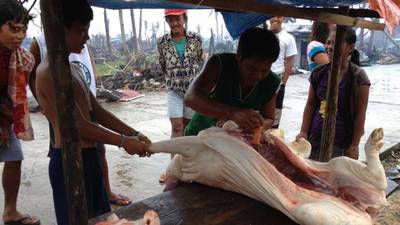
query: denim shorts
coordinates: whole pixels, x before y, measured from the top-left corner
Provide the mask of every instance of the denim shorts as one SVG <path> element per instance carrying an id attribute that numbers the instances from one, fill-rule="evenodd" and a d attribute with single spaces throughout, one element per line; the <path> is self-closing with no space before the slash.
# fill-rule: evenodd
<path id="1" fill-rule="evenodd" d="M 170 118 L 184 118 L 191 119 L 193 114 L 193 110 L 190 108 L 184 105 L 184 94 L 178 91 L 171 90 L 167 90 L 167 108 L 168 106 L 167 116 Z"/>
<path id="2" fill-rule="evenodd" d="M 11 133 L 10 138 L 10 147 L 5 149 L 0 149 L 0 162 L 13 161 L 19 161 L 23 160 L 23 155 L 21 145 L 21 143 L 19 139 L 17 139 L 13 131 L 13 130 L 9 133 Z"/>

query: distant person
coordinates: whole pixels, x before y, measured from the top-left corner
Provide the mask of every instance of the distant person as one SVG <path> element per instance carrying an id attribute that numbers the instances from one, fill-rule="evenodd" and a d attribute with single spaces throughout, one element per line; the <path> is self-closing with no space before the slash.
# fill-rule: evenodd
<path id="1" fill-rule="evenodd" d="M 297 49 L 295 39 L 294 37 L 283 29 L 282 25 L 286 17 L 280 16 L 276 16 L 270 19 L 270 30 L 278 37 L 279 41 L 280 49 L 280 53 L 278 58 L 272 65 L 271 70 L 277 74 L 281 77 L 281 81 L 280 88 L 277 94 L 276 100 L 275 119 L 274 123 L 273 128 L 278 128 L 281 119 L 285 92 L 285 87 L 293 68 L 294 60 L 297 53 Z"/>
<path id="2" fill-rule="evenodd" d="M 96 97 L 96 84 L 95 63 L 87 45 L 85 44 L 82 52 L 78 54 L 72 52 L 69 56 L 69 62 L 76 65 L 81 69 L 84 76 L 85 81 L 94 97 Z M 100 161 L 101 166 L 104 177 L 104 181 L 109 201 L 112 205 L 123 206 L 129 205 L 131 201 L 128 197 L 112 192 L 110 182 L 107 162 L 105 148 L 104 144 L 98 144 L 99 153 Z M 47 50 L 46 45 L 44 34 L 42 33 L 37 37 L 33 39 L 31 44 L 30 51 L 34 56 L 36 61 L 35 68 L 39 65 L 41 61 L 45 58 L 47 54 Z M 36 70 L 34 69 L 31 74 L 30 81 L 30 85 L 34 91 L 35 90 Z M 33 91 L 35 97 L 37 92 Z"/>
<path id="3" fill-rule="evenodd" d="M 185 96 L 185 103 L 196 111 L 191 121 L 185 129 L 185 136 L 190 136 L 197 135 L 200 131 L 219 124 L 223 124 L 225 121 L 232 120 L 248 133 L 253 133 L 257 129 L 267 130 L 272 127 L 275 116 L 275 112 L 276 93 L 279 87 L 281 80 L 279 76 L 271 71 L 271 65 L 275 62 L 279 55 L 279 41 L 275 34 L 268 30 L 261 28 L 251 28 L 242 33 L 240 37 L 236 54 L 228 53 L 216 54 L 210 57 L 202 71 L 189 88 Z"/>
<path id="4" fill-rule="evenodd" d="M 27 78 L 33 67 L 34 63 L 34 57 L 27 51 L 22 48 L 21 45 L 26 36 L 28 24 L 32 17 L 28 13 L 19 1 L 13 0 L 2 0 L 0 3 L 0 162 L 4 162 L 2 174 L 2 184 L 4 192 L 4 205 L 2 217 L 5 225 L 24 224 L 39 225 L 40 221 L 37 218 L 21 212 L 17 210 L 17 201 L 21 177 L 21 166 L 23 158 L 23 154 L 20 140 L 28 141 L 33 140 L 33 131 L 29 117 L 28 104 L 28 100 L 26 96 L 26 90 Z"/>
<path id="5" fill-rule="evenodd" d="M 321 22 L 314 22 L 311 29 L 312 29 L 310 35 L 311 42 L 308 44 L 306 53 L 308 62 L 308 67 L 311 72 L 319 65 L 323 65 L 329 63 L 329 58 L 327 54 L 326 50 L 324 46 L 327 40 L 330 33 L 331 27 L 329 24 Z"/>
<path id="6" fill-rule="evenodd" d="M 165 19 L 170 29 L 170 33 L 164 35 L 157 41 L 158 56 L 159 62 L 166 81 L 167 93 L 167 106 L 168 110 L 167 114 L 170 120 L 172 129 L 171 132 L 171 138 L 179 137 L 183 136 L 184 130 L 186 126 L 192 118 L 193 110 L 184 104 L 184 94 L 194 78 L 196 77 L 199 72 L 199 66 L 203 61 L 202 41 L 199 34 L 186 30 L 184 25 L 187 21 L 187 10 L 181 9 L 165 9 Z M 165 176 L 164 174 L 160 176 L 160 182 L 165 182 Z"/>
<path id="7" fill-rule="evenodd" d="M 143 156 L 150 154 L 149 147 L 150 141 L 148 138 L 126 124 L 107 111 L 98 103 L 88 87 L 81 69 L 74 63 L 70 64 L 72 82 L 71 82 L 74 98 L 76 120 L 75 124 L 79 132 L 79 145 L 81 149 L 83 172 L 83 177 L 85 188 L 86 205 L 84 206 L 87 210 L 89 219 L 111 211 L 103 179 L 99 156 L 98 143 L 110 144 L 124 149 L 129 154 L 136 154 Z M 58 225 L 70 225 L 67 203 L 67 194 L 64 179 L 62 153 L 63 149 L 61 148 L 64 141 L 60 131 L 60 127 L 61 123 L 68 123 L 71 121 L 59 121 L 57 115 L 57 110 L 55 102 L 56 98 L 52 78 L 57 75 L 56 71 L 52 71 L 50 67 L 47 54 L 36 69 L 36 95 L 41 108 L 46 117 L 49 121 L 54 132 L 54 142 L 50 146 L 49 176 L 53 194 L 53 198 L 56 216 Z M 68 57 L 72 52 L 77 53 L 81 53 L 85 43 L 89 38 L 88 31 L 93 15 L 93 11 L 87 1 L 75 0 L 61 0 L 63 11 L 63 26 L 65 33 L 65 57 Z"/>
<path id="8" fill-rule="evenodd" d="M 345 36 L 345 41 L 342 52 L 341 73 L 338 78 L 339 82 L 335 137 L 333 151 L 333 157 L 336 157 L 345 155 L 354 159 L 358 159 L 359 155 L 359 143 L 361 138 L 364 133 L 364 126 L 368 101 L 370 82 L 364 70 L 350 61 L 352 53 L 354 49 L 356 40 L 356 33 L 351 29 L 347 29 Z M 310 83 L 308 98 L 303 115 L 303 119 L 300 132 L 296 138 L 298 139 L 302 137 L 309 140 L 312 146 L 311 159 L 318 160 L 320 152 L 321 137 L 326 107 L 326 97 L 328 85 L 328 76 L 330 72 L 330 63 L 316 68 L 312 73 L 309 79 Z M 327 53 L 332 58 L 335 34 L 333 32 L 329 37 L 327 44 Z"/>

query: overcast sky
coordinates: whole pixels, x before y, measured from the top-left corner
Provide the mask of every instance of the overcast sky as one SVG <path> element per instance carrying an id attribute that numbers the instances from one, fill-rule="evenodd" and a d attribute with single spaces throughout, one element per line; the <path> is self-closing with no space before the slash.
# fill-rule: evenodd
<path id="1" fill-rule="evenodd" d="M 215 19 L 215 15 L 213 10 L 188 10 L 188 22 L 189 30 L 196 31 L 197 33 L 197 27 L 200 23 L 201 29 L 201 35 L 205 37 L 210 37 L 210 28 L 213 28 L 215 34 L 215 28 L 216 24 Z M 168 25 L 164 21 L 164 13 L 163 9 L 148 9 L 143 11 L 143 21 L 147 21 L 148 26 L 147 35 L 150 36 L 151 32 L 152 23 L 159 22 L 160 26 L 157 36 L 161 36 L 164 32 L 164 23 L 165 25 L 165 31 L 168 32 Z M 103 12 L 103 8 L 92 7 L 94 12 L 94 17 L 89 32 L 90 35 L 97 34 L 105 34 L 105 30 Z M 38 0 L 32 12 L 32 13 L 36 15 L 32 23 L 29 24 L 28 32 L 28 36 L 36 36 L 41 32 L 40 9 L 40 0 Z M 107 10 L 107 14 L 109 19 L 111 37 L 115 37 L 121 32 L 120 30 L 118 10 Z M 130 14 L 129 9 L 127 10 L 123 10 L 125 31 L 128 36 L 130 36 L 132 29 Z M 136 29 L 138 30 L 139 26 L 139 9 L 134 10 L 135 14 Z M 219 28 L 223 22 L 222 17 L 218 12 L 218 16 Z M 27 9 L 33 1 L 29 1 L 24 5 Z M 224 24 L 223 29 L 224 35 L 228 35 Z M 141 29 L 145 29 L 143 25 Z"/>

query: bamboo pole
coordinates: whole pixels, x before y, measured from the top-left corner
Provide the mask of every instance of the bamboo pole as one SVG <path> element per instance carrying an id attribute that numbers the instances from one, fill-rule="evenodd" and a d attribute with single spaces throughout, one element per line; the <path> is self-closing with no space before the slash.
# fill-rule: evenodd
<path id="1" fill-rule="evenodd" d="M 72 82 L 67 53 L 66 55 L 64 28 L 62 18 L 62 4 L 57 0 L 41 0 L 41 18 L 43 23 L 48 57 L 50 68 L 54 75 L 52 80 L 54 87 L 56 109 L 62 138 L 62 152 L 64 179 L 66 189 L 69 218 L 69 223 L 76 225 L 88 225 L 88 216 L 86 204 L 84 187 L 82 158 L 80 149 L 79 134 L 75 124 L 75 109 L 74 98 L 72 88 Z"/>
<path id="2" fill-rule="evenodd" d="M 336 126 L 337 103 L 338 101 L 338 88 L 340 80 L 338 78 L 341 73 L 341 68 L 343 45 L 345 40 L 346 26 L 338 25 L 336 31 L 334 50 L 331 65 L 331 67 L 328 79 L 327 100 L 326 98 L 327 104 L 325 112 L 325 117 L 323 125 L 323 129 L 322 133 L 320 149 L 319 161 L 329 161 L 332 157 Z"/>

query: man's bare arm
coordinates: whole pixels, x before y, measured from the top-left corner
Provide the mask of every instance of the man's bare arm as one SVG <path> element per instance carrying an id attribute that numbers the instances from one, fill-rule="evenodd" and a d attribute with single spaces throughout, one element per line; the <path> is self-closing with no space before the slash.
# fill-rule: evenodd
<path id="1" fill-rule="evenodd" d="M 205 66 L 203 70 L 193 82 L 190 86 L 185 96 L 185 104 L 201 114 L 219 119 L 225 120 L 229 120 L 231 112 L 237 110 L 237 108 L 221 103 L 215 100 L 209 98 L 209 94 L 211 90 L 215 87 L 218 81 L 220 72 L 220 63 L 217 57 L 213 56 L 207 61 Z"/>
<path id="2" fill-rule="evenodd" d="M 246 129 L 244 130 L 252 131 L 258 127 L 262 126 L 263 120 L 261 115 L 257 112 L 251 109 L 244 109 L 238 108 L 222 103 L 210 98 L 209 95 L 210 91 L 216 86 L 220 77 L 220 62 L 217 56 L 212 56 L 207 62 L 203 70 L 202 71 L 190 86 L 185 96 L 185 104 L 193 109 L 200 114 L 212 117 L 222 121 L 232 120 L 236 122 L 240 127 Z"/>
<path id="3" fill-rule="evenodd" d="M 28 81 L 29 86 L 34 97 L 37 99 L 36 90 L 36 82 L 35 84 L 36 78 L 36 70 L 41 61 L 40 52 L 39 46 L 36 39 L 33 39 L 30 46 L 30 50 L 29 51 L 31 52 L 35 59 L 35 64 L 29 76 Z"/>
<path id="4" fill-rule="evenodd" d="M 286 56 L 285 62 L 286 60 L 285 66 L 285 70 L 282 76 L 282 82 L 280 83 L 285 84 L 286 84 L 289 77 L 292 71 L 293 66 L 294 62 L 295 55 L 287 57 Z"/>
<path id="5" fill-rule="evenodd" d="M 103 108 L 97 101 L 94 96 L 90 92 L 91 105 L 92 103 L 93 110 L 96 116 L 97 122 L 101 125 L 109 129 L 118 133 L 121 133 L 125 135 L 130 136 L 138 133 L 137 131 L 123 122 L 111 113 Z"/>
<path id="6" fill-rule="evenodd" d="M 261 113 L 264 119 L 263 125 L 263 129 L 266 130 L 272 128 L 274 122 L 275 114 L 276 97 L 276 93 L 265 105 Z"/>

